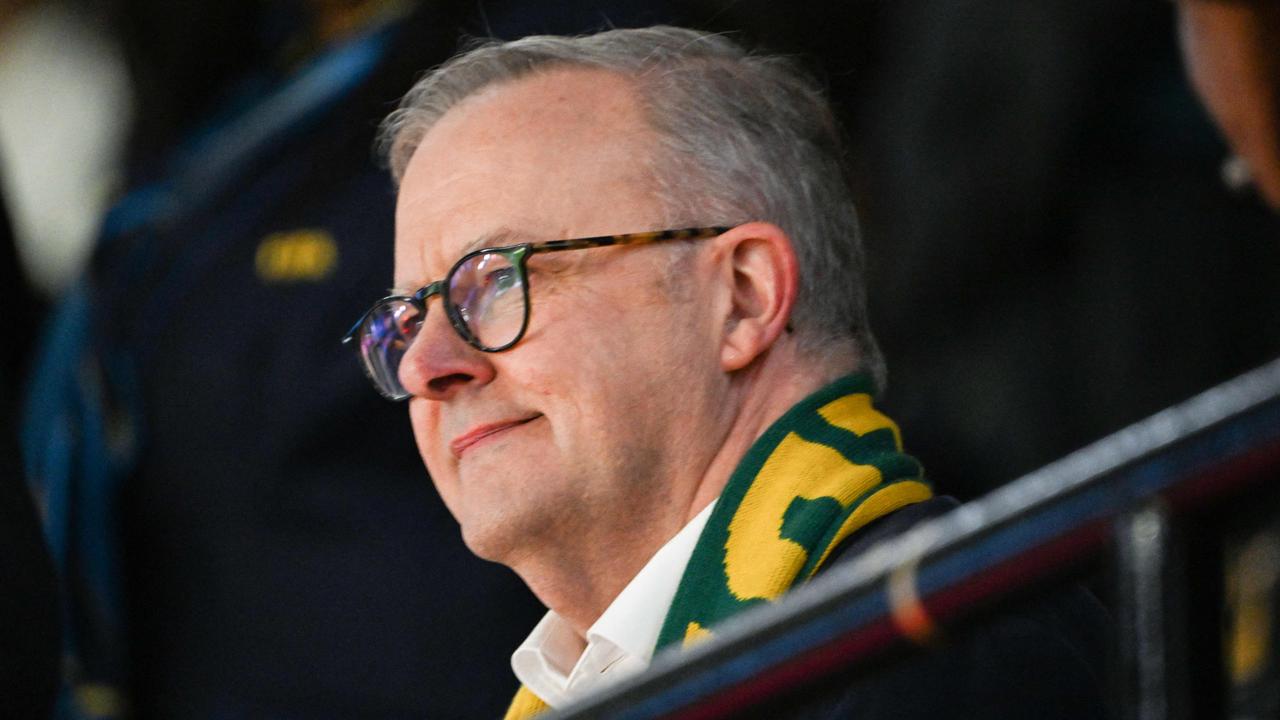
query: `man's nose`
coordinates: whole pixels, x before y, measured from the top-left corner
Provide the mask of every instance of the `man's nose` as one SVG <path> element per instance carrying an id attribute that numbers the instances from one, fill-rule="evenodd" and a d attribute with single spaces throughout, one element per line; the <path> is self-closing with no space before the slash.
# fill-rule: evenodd
<path id="1" fill-rule="evenodd" d="M 398 372 L 402 386 L 414 396 L 435 400 L 447 400 L 468 386 L 488 384 L 494 376 L 494 368 L 487 354 L 472 347 L 454 330 L 442 308 L 438 306 L 430 308 L 417 335 L 402 359 Z"/>

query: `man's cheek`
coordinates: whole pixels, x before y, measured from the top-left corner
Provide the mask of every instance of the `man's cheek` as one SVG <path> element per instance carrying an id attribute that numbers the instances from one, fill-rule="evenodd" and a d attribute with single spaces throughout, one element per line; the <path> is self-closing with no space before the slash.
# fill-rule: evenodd
<path id="1" fill-rule="evenodd" d="M 438 414 L 432 412 L 432 408 L 423 401 L 414 398 L 410 402 L 409 411 L 410 421 L 414 437 L 420 455 L 429 473 L 443 472 L 446 468 L 444 464 L 446 460 L 442 455 L 444 444 L 439 432 Z"/>
<path id="2" fill-rule="evenodd" d="M 454 518 L 461 522 L 460 510 L 458 494 L 458 479 L 453 472 L 443 472 L 439 474 L 431 474 L 432 482 L 445 505 Z"/>

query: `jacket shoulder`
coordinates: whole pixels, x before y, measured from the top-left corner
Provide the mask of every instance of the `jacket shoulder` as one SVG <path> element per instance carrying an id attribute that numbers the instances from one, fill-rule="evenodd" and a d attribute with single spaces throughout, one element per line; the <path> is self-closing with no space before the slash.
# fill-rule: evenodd
<path id="1" fill-rule="evenodd" d="M 1104 607 L 1083 586 L 1073 583 L 1021 598 L 1017 602 L 987 611 L 981 618 L 958 629 L 946 631 L 933 646 L 886 660 L 883 665 L 854 675 L 840 674 L 780 699 L 750 716 L 820 720 L 893 718 L 897 720 L 935 720 L 940 717 L 1002 718 L 1035 720 L 1107 718 L 1105 670 L 1109 621 Z M 875 521 L 837 546 L 824 570 L 854 559 L 878 543 L 903 534 L 920 523 L 959 507 L 957 500 L 943 496 L 912 505 Z"/>

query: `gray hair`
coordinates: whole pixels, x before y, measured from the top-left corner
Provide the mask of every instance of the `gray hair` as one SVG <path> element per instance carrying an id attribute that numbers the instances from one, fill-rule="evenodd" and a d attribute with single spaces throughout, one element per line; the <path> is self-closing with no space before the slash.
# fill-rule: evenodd
<path id="1" fill-rule="evenodd" d="M 576 67 L 614 72 L 632 79 L 661 145 L 651 163 L 672 225 L 738 224 L 754 220 L 771 221 L 789 234 L 798 257 L 800 285 L 792 323 L 806 356 L 843 365 L 851 352 L 880 389 L 885 386 L 886 366 L 868 323 L 861 234 L 847 174 L 842 133 L 819 85 L 787 58 L 750 53 L 724 36 L 665 26 L 612 30 L 584 37 L 532 36 L 511 42 L 483 41 L 423 77 L 383 123 L 380 146 L 398 183 L 421 139 L 450 108 L 489 85 L 512 81 L 540 71 Z"/>

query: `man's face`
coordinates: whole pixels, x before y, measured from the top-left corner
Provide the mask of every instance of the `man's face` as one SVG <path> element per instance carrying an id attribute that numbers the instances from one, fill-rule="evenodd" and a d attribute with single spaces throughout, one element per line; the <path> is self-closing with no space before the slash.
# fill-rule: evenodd
<path id="1" fill-rule="evenodd" d="M 518 568 L 523 558 L 573 543 L 626 544 L 650 534 L 666 538 L 684 523 L 696 482 L 718 445 L 726 380 L 718 365 L 718 329 L 707 311 L 705 266 L 696 255 L 681 262 L 672 279 L 673 246 L 660 244 L 630 248 L 600 248 L 533 256 L 529 262 L 530 326 L 521 342 L 505 353 L 482 353 L 467 345 L 451 328 L 437 298 L 431 301 L 423 328 L 401 366 L 401 379 L 412 394 L 410 413 L 418 448 L 446 504 L 461 524 L 465 540 L 475 553 Z M 397 288 L 411 291 L 443 276 L 464 252 L 478 247 L 664 228 L 664 216 L 647 163 L 653 139 L 627 81 L 601 72 L 562 69 L 484 90 L 451 110 L 427 133 L 408 165 L 398 197 L 395 271 Z"/>

